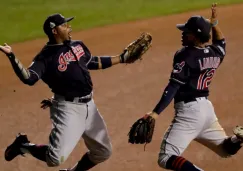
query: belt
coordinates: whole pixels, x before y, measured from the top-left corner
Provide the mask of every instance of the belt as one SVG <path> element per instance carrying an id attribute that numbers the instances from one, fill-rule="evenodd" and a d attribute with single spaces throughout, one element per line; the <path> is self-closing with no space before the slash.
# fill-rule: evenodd
<path id="1" fill-rule="evenodd" d="M 54 99 L 58 99 L 67 101 L 77 103 L 87 103 L 92 100 L 93 94 L 94 93 L 90 93 L 90 94 L 85 96 L 79 97 L 65 96 L 61 96 L 56 94 L 54 95 Z"/>
<path id="2" fill-rule="evenodd" d="M 87 103 L 93 98 L 89 97 L 91 98 L 87 98 L 73 97 L 64 97 L 65 101 L 74 102 L 83 103 Z"/>
<path id="3" fill-rule="evenodd" d="M 206 97 L 189 97 L 191 98 L 186 98 L 182 100 L 183 99 L 175 100 L 175 104 L 176 103 L 182 102 L 187 103 L 195 101 L 205 99 L 209 99 Z"/>

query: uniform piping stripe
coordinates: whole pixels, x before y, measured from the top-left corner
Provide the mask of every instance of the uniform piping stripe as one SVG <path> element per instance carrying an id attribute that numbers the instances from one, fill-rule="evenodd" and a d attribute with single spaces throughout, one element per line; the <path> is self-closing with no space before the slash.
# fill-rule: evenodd
<path id="1" fill-rule="evenodd" d="M 90 60 L 86 63 L 86 66 L 89 64 L 93 57 L 91 54 Z"/>
<path id="2" fill-rule="evenodd" d="M 180 157 L 175 164 L 175 166 L 174 167 L 178 169 L 179 169 L 180 163 L 184 160 L 182 159 L 184 158 Z"/>
<path id="3" fill-rule="evenodd" d="M 29 69 L 28 69 L 29 71 L 37 75 L 38 79 L 40 79 L 39 75 L 33 70 Z"/>
<path id="4" fill-rule="evenodd" d="M 171 125 L 169 131 L 168 129 L 166 138 L 164 138 L 162 143 L 164 143 L 164 149 L 163 150 L 165 154 L 166 152 L 166 145 L 167 145 L 166 141 L 168 138 L 173 127 L 173 123 L 175 122 L 175 118 L 174 118 Z"/>
<path id="5" fill-rule="evenodd" d="M 217 47 L 218 47 L 223 54 L 224 55 L 225 55 L 225 51 L 222 47 L 218 45 Z"/>
<path id="6" fill-rule="evenodd" d="M 181 84 L 185 84 L 185 83 L 174 78 L 171 78 L 171 80 L 175 81 Z"/>
<path id="7" fill-rule="evenodd" d="M 178 169 L 181 170 L 181 168 L 186 161 L 184 158 L 183 159 L 180 163 Z"/>

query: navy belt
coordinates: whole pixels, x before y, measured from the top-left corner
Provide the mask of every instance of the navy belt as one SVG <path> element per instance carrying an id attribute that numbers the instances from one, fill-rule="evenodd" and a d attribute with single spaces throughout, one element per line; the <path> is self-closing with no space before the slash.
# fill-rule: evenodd
<path id="1" fill-rule="evenodd" d="M 71 97 L 65 97 L 65 101 L 73 102 L 84 103 L 88 103 L 92 98 L 91 97 L 87 98 L 72 97 Z"/>
<path id="2" fill-rule="evenodd" d="M 189 97 L 191 98 L 179 99 L 175 100 L 175 104 L 176 103 L 182 102 L 187 103 L 195 101 L 197 101 L 197 98 L 202 98 L 209 99 L 206 97 Z"/>
<path id="3" fill-rule="evenodd" d="M 81 97 L 65 96 L 58 95 L 56 94 L 54 95 L 54 99 L 59 100 L 57 99 L 62 100 L 63 100 L 76 103 L 87 103 L 92 100 L 93 94 L 94 93 L 89 93 L 91 94 Z"/>

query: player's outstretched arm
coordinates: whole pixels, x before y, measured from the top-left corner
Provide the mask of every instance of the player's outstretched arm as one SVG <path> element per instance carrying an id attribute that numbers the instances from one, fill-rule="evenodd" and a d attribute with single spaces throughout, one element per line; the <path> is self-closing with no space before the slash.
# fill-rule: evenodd
<path id="1" fill-rule="evenodd" d="M 22 82 L 29 85 L 33 85 L 38 79 L 38 77 L 34 75 L 31 74 L 28 69 L 24 68 L 23 64 L 20 61 L 14 54 L 11 47 L 5 43 L 2 47 L 0 44 L 0 50 L 7 55 L 9 59 L 16 74 Z"/>
<path id="2" fill-rule="evenodd" d="M 124 49 L 120 55 L 112 56 L 103 56 L 97 57 L 99 56 L 93 56 L 91 60 L 87 66 L 89 70 L 105 69 L 117 64 L 122 63 L 126 64 L 130 64 L 135 62 L 140 59 L 141 60 L 143 55 L 146 53 L 151 46 L 152 42 L 152 36 L 148 33 L 142 33 L 139 37 L 132 42 Z"/>

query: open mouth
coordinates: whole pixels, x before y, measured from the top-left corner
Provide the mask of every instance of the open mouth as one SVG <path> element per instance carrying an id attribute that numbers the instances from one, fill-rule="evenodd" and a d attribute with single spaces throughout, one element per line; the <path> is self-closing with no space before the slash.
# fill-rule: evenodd
<path id="1" fill-rule="evenodd" d="M 185 41 L 184 40 L 184 36 L 181 37 L 181 42 Z"/>

